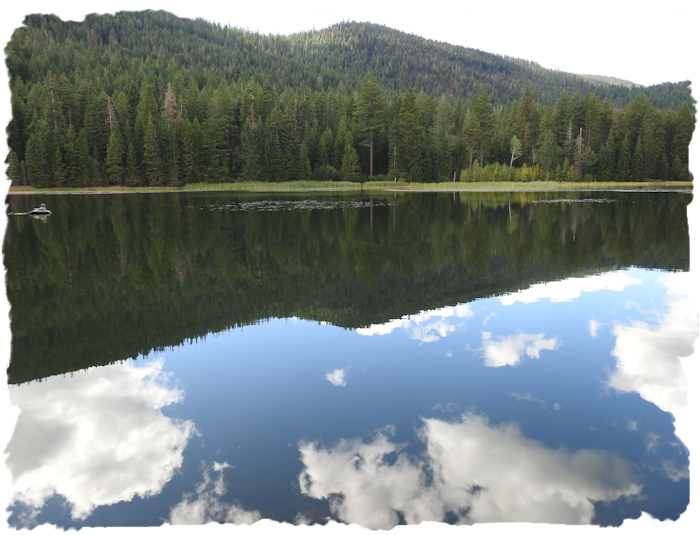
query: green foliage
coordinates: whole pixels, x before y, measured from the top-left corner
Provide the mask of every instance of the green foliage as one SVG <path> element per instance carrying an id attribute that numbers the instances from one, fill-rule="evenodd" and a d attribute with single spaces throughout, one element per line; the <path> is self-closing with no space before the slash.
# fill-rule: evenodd
<path id="1" fill-rule="evenodd" d="M 294 181 L 336 173 L 357 180 L 362 174 L 422 182 L 451 181 L 465 169 L 493 181 L 503 173 L 485 173 L 486 165 L 529 166 L 520 174 L 528 179 L 539 165 L 543 177 L 570 181 L 575 174 L 560 168 L 567 157 L 578 179 L 588 174 L 607 180 L 689 180 L 688 148 L 695 126 L 693 103 L 686 83 L 646 88 L 613 84 L 544 69 L 536 64 L 430 41 L 372 24 L 344 23 L 322 30 L 288 36 L 266 36 L 175 17 L 166 12 L 145 12 L 87 17 L 83 22 L 64 22 L 53 16 L 31 15 L 6 47 L 13 117 L 8 126 L 10 179 L 39 187 L 107 185 L 180 185 L 193 182 Z M 509 142 L 515 137 L 521 143 L 516 152 Z"/>

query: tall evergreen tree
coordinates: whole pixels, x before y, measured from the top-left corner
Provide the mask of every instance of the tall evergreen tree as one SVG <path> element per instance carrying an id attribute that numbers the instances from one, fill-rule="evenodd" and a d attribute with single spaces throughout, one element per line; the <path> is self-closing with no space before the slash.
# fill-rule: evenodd
<path id="1" fill-rule="evenodd" d="M 420 181 L 420 156 L 421 152 L 420 139 L 420 134 L 415 92 L 409 88 L 405 93 L 402 98 L 397 120 L 397 134 L 398 166 L 399 170 L 404 177 L 418 178 Z"/>
<path id="2" fill-rule="evenodd" d="M 117 133 L 112 133 L 110 137 L 105 163 L 106 170 L 109 182 L 115 185 L 120 185 L 123 183 L 124 173 L 122 162 L 124 150 L 121 134 Z"/>
<path id="3" fill-rule="evenodd" d="M 357 108 L 355 117 L 358 123 L 359 130 L 362 135 L 361 139 L 363 144 L 369 147 L 369 176 L 373 176 L 374 172 L 374 146 L 375 140 L 381 128 L 383 119 L 384 102 L 382 97 L 381 90 L 375 78 L 371 73 L 367 73 L 363 80 L 361 90 L 357 104 Z"/>

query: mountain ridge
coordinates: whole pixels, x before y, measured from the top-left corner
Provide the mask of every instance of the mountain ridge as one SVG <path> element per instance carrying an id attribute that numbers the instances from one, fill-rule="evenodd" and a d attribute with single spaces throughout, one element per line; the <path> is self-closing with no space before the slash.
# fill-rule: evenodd
<path id="1" fill-rule="evenodd" d="M 257 33 L 233 26 L 222 26 L 202 18 L 186 19 L 165 11 L 148 10 L 139 12 L 118 12 L 113 15 L 88 14 L 82 22 L 64 21 L 53 15 L 27 15 L 22 28 L 16 30 L 6 48 L 8 65 L 11 75 L 18 74 L 11 56 L 21 35 L 39 29 L 54 49 L 85 44 L 102 52 L 102 67 L 108 68 L 112 60 L 104 56 L 124 43 L 131 48 L 130 61 L 147 60 L 170 53 L 171 65 L 160 75 L 165 77 L 178 66 L 223 70 L 225 81 L 254 76 L 262 83 L 266 77 L 275 85 L 297 86 L 303 78 L 313 91 L 336 89 L 341 84 L 350 91 L 358 89 L 365 73 L 372 71 L 385 93 L 402 92 L 409 88 L 435 97 L 443 94 L 465 100 L 485 89 L 494 103 L 505 104 L 520 99 L 525 89 L 529 89 L 538 104 L 554 104 L 564 90 L 571 96 L 579 90 L 582 94 L 594 93 L 602 99 L 609 98 L 615 107 L 624 107 L 639 93 L 645 94 L 653 106 L 677 108 L 683 101 L 694 107 L 687 81 L 646 86 L 616 83 L 618 79 L 596 75 L 583 75 L 544 68 L 535 61 L 496 54 L 426 38 L 374 23 L 344 21 L 321 29 L 295 33 L 287 36 Z M 35 52 L 46 53 L 41 38 L 25 45 L 32 53 L 24 52 L 25 60 Z M 36 75 L 45 76 L 50 68 L 42 67 Z"/>

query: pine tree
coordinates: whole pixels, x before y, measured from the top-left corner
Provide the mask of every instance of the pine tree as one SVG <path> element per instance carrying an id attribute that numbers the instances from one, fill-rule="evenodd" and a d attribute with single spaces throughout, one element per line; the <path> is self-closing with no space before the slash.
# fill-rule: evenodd
<path id="1" fill-rule="evenodd" d="M 184 182 L 182 183 L 186 184 L 190 182 L 195 178 L 196 168 L 195 160 L 197 150 L 193 127 L 189 120 L 185 119 L 180 122 L 180 137 L 182 141 L 181 166 Z"/>
<path id="2" fill-rule="evenodd" d="M 374 146 L 375 140 L 381 128 L 382 124 L 384 104 L 380 88 L 373 74 L 367 73 L 363 80 L 355 117 L 358 123 L 359 130 L 362 135 L 362 143 L 369 148 L 369 177 L 373 176 L 374 172 Z"/>
<path id="3" fill-rule="evenodd" d="M 78 135 L 77 150 L 80 163 L 80 168 L 81 174 L 78 185 L 84 187 L 90 184 L 90 175 L 91 170 L 90 168 L 91 160 L 86 132 L 83 128 Z M 77 177 L 75 181 L 78 181 Z"/>
<path id="4" fill-rule="evenodd" d="M 572 122 L 571 103 L 566 91 L 563 89 L 554 109 L 554 127 L 558 145 L 562 147 L 572 127 Z"/>
<path id="5" fill-rule="evenodd" d="M 615 173 L 616 164 L 615 157 L 615 143 L 613 131 L 610 129 L 606 142 L 601 152 L 599 159 L 599 166 L 601 174 L 601 178 L 603 181 L 607 181 L 611 180 Z"/>
<path id="6" fill-rule="evenodd" d="M 8 167 L 6 173 L 8 179 L 12 181 L 12 185 L 21 185 L 22 181 L 21 173 L 20 162 L 14 150 L 10 150 L 8 157 Z"/>
<path id="7" fill-rule="evenodd" d="M 632 170 L 632 153 L 628 134 L 623 139 L 617 165 L 617 180 L 622 181 L 630 181 Z"/>
<path id="8" fill-rule="evenodd" d="M 29 138 L 25 153 L 25 164 L 26 170 L 30 184 L 38 188 L 50 187 L 50 148 L 47 143 L 47 131 L 48 127 L 45 121 L 41 120 L 38 124 L 34 134 Z"/>
<path id="9" fill-rule="evenodd" d="M 530 154 L 535 143 L 537 134 L 536 127 L 538 123 L 537 112 L 536 106 L 530 90 L 526 89 L 522 99 L 516 109 L 515 116 L 512 122 L 515 130 L 515 134 L 521 142 L 523 154 Z"/>
<path id="10" fill-rule="evenodd" d="M 398 167 L 401 174 L 406 177 L 414 176 L 418 170 L 419 166 L 421 148 L 420 144 L 418 119 L 415 93 L 409 88 L 402 98 L 397 121 L 397 139 Z"/>
<path id="11" fill-rule="evenodd" d="M 494 136 L 495 122 L 492 108 L 489 97 L 485 91 L 482 91 L 470 109 L 470 117 L 473 113 L 476 126 L 477 149 L 480 166 L 483 168 L 485 160 L 488 154 L 491 142 Z"/>
<path id="12" fill-rule="evenodd" d="M 583 169 L 585 164 L 586 152 L 586 148 L 585 143 L 583 139 L 583 135 L 582 128 L 579 128 L 579 133 L 575 140 L 574 149 L 574 166 L 579 176 L 583 174 Z"/>
<path id="13" fill-rule="evenodd" d="M 53 154 L 51 169 L 51 175 L 49 183 L 49 187 L 64 187 L 66 182 L 66 172 L 62 153 L 59 147 L 56 147 Z"/>
<path id="14" fill-rule="evenodd" d="M 255 181 L 259 179 L 261 172 L 260 157 L 258 149 L 256 137 L 257 127 L 253 126 L 249 116 L 245 121 L 241 134 L 241 156 L 243 164 L 242 172 L 240 178 L 243 181 Z"/>
<path id="15" fill-rule="evenodd" d="M 522 154 L 522 146 L 520 140 L 514 135 L 511 139 L 510 143 L 511 151 L 510 166 L 512 169 L 513 161 L 519 159 Z"/>
<path id="16" fill-rule="evenodd" d="M 360 173 L 359 158 L 355 149 L 351 144 L 347 144 L 342 158 L 342 162 L 340 172 L 341 180 L 354 182 L 358 182 L 360 179 Z"/>
<path id="17" fill-rule="evenodd" d="M 222 82 L 214 92 L 208 116 L 203 126 L 203 143 L 206 154 L 206 166 L 208 177 L 217 182 L 224 182 L 230 178 L 233 140 L 234 104 L 227 86 Z"/>
<path id="18" fill-rule="evenodd" d="M 149 119 L 146 128 L 144 143 L 144 155 L 143 159 L 146 182 L 147 186 L 154 186 L 163 185 L 164 181 L 163 165 L 161 157 L 161 152 L 158 145 L 156 125 L 152 119 Z"/>
<path id="19" fill-rule="evenodd" d="M 642 137 L 641 132 L 637 139 L 632 157 L 631 175 L 630 178 L 631 181 L 644 181 L 645 157 L 643 149 Z"/>
<path id="20" fill-rule="evenodd" d="M 561 149 L 558 147 L 554 133 L 551 129 L 547 129 L 542 139 L 542 143 L 539 151 L 541 168 L 546 172 L 552 173 L 560 162 Z"/>
<path id="21" fill-rule="evenodd" d="M 112 133 L 110 137 L 105 163 L 106 171 L 108 178 L 110 184 L 121 185 L 124 177 L 122 162 L 123 156 L 123 144 L 121 134 L 116 134 Z"/>
<path id="22" fill-rule="evenodd" d="M 126 177 L 125 181 L 127 186 L 137 186 L 142 185 L 141 175 L 135 148 L 133 143 L 129 143 L 127 150 Z"/>
<path id="23" fill-rule="evenodd" d="M 671 179 L 683 181 L 693 179 L 688 170 L 689 160 L 689 147 L 695 126 L 695 117 L 686 103 L 683 103 L 680 107 L 673 123 L 673 137 L 670 144 L 669 151 L 669 157 L 673 162 L 671 174 Z"/>

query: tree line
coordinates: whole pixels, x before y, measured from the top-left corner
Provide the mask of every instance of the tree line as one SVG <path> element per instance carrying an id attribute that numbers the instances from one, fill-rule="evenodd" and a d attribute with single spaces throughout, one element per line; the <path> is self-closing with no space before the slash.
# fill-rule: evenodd
<path id="1" fill-rule="evenodd" d="M 142 186 L 177 186 L 199 182 L 319 180 L 405 180 L 422 182 L 511 180 L 610 181 L 692 180 L 688 167 L 688 148 L 695 124 L 694 114 L 685 102 L 676 110 L 654 108 L 644 95 L 639 95 L 621 110 L 592 93 L 569 95 L 563 90 L 555 105 L 538 105 L 528 89 L 519 100 L 504 106 L 494 105 L 484 90 L 467 103 L 444 96 L 436 98 L 409 89 L 386 98 L 373 75 L 367 73 L 358 92 L 313 92 L 305 83 L 279 91 L 268 81 L 198 86 L 196 80 L 176 75 L 160 94 L 150 82 L 139 88 L 133 80 L 126 91 L 114 91 L 111 95 L 89 80 L 74 88 L 66 76 L 47 75 L 43 82 L 29 88 L 18 81 L 13 85 L 13 121 L 8 129 L 11 147 L 7 174 L 14 184 L 29 184 L 37 187 Z"/>
<path id="2" fill-rule="evenodd" d="M 428 182 L 452 180 L 690 180 L 687 152 L 696 119 L 687 87 L 677 94 L 671 84 L 646 93 L 621 86 L 589 83 L 565 73 L 544 75 L 538 65 L 432 42 L 374 25 L 346 24 L 287 37 L 257 35 L 200 21 L 188 21 L 160 11 L 87 17 L 83 23 L 65 23 L 56 17 L 33 15 L 16 31 L 6 50 L 11 83 L 12 119 L 8 128 L 9 151 L 7 174 L 13 183 L 40 187 L 133 186 L 175 186 L 199 182 L 318 180 L 406 180 Z M 578 89 L 552 96 L 554 86 Z M 441 86 L 420 81 L 439 79 Z M 536 81 L 550 78 L 545 88 Z"/>

